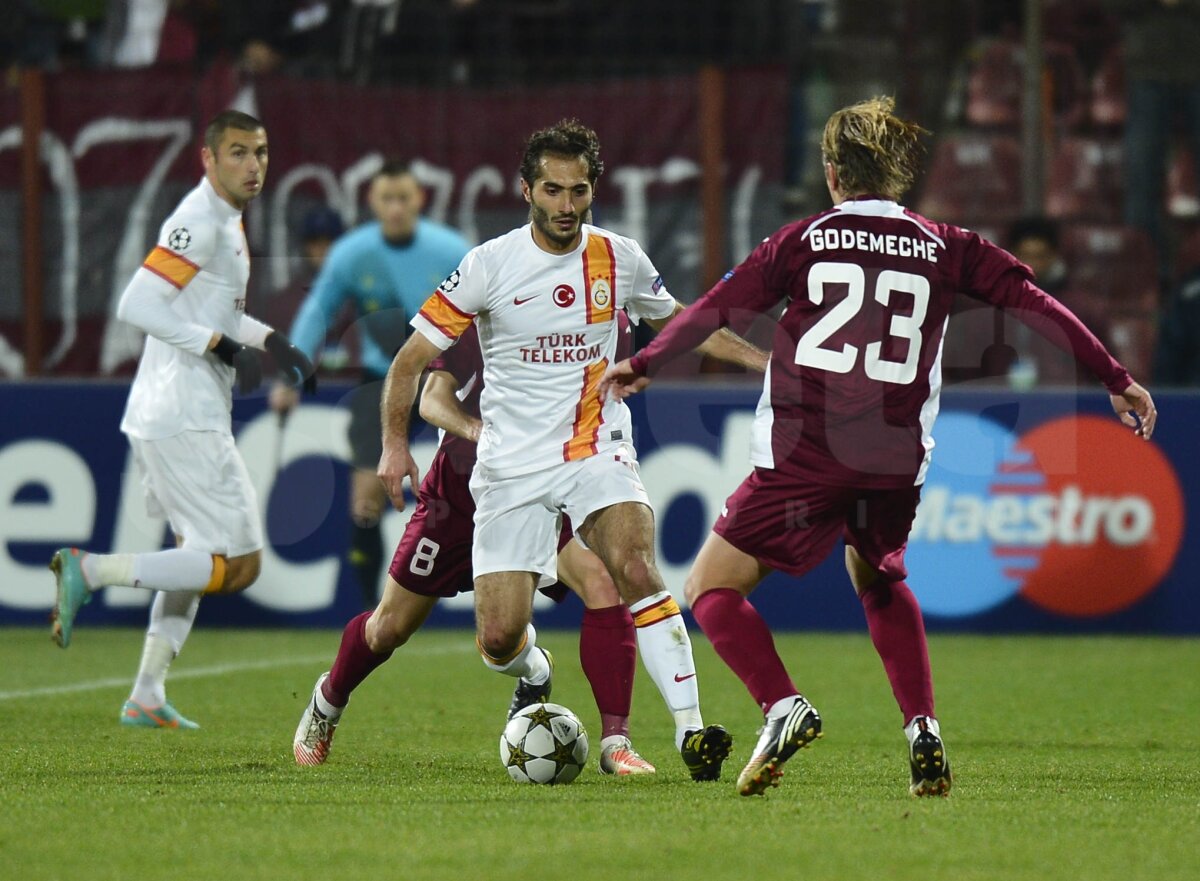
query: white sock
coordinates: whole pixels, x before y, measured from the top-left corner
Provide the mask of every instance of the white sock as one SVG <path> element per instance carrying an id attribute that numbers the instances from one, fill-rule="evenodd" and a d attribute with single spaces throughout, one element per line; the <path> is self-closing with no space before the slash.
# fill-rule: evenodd
<path id="1" fill-rule="evenodd" d="M 675 721 L 677 746 L 682 744 L 685 732 L 703 727 L 693 654 L 689 635 L 678 606 L 668 591 L 662 591 L 629 605 L 633 616 L 639 651 L 644 665 L 661 694 Z"/>
<path id="2" fill-rule="evenodd" d="M 786 716 L 798 699 L 799 695 L 793 695 L 775 702 L 768 710 L 766 714 L 767 719 L 774 720 Z"/>
<path id="3" fill-rule="evenodd" d="M 543 651 L 536 651 L 536 631 L 531 622 L 526 629 L 526 644 L 518 654 L 505 664 L 498 664 L 481 652 L 482 661 L 488 668 L 506 675 L 524 679 L 535 685 L 542 685 L 550 675 L 550 668 Z"/>
<path id="4" fill-rule="evenodd" d="M 126 586 L 162 591 L 203 591 L 212 577 L 213 559 L 210 554 L 183 548 L 178 548 L 156 552 L 137 554 L 86 554 L 81 563 L 85 578 L 92 590 L 107 586 Z"/>
<path id="5" fill-rule="evenodd" d="M 189 634 L 200 600 L 200 593 L 157 592 L 152 604 L 149 623 L 141 661 L 130 699 L 148 707 L 158 707 L 166 702 L 165 681 L 170 664 L 181 649 Z"/>
<path id="6" fill-rule="evenodd" d="M 314 693 L 314 701 L 317 709 L 327 720 L 332 719 L 334 720 L 339 719 L 344 707 L 336 707 L 326 699 L 321 689 L 317 688 Z"/>

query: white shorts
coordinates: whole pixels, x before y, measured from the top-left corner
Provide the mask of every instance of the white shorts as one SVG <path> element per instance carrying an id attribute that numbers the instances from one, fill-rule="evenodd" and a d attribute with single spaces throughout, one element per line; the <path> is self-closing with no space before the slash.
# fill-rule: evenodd
<path id="1" fill-rule="evenodd" d="M 469 484 L 476 506 L 472 559 L 474 576 L 496 572 L 533 572 L 539 576 L 538 587 L 547 587 L 557 581 L 557 547 L 562 515 L 568 516 L 576 531 L 593 512 L 623 502 L 650 503 L 638 472 L 636 456 L 631 446 L 623 445 L 581 460 L 562 463 L 546 470 L 510 478 L 498 479 L 489 475 L 485 467 L 477 463 Z"/>
<path id="2" fill-rule="evenodd" d="M 174 436 L 155 440 L 144 440 L 130 436 L 129 441 L 141 473 L 148 514 L 154 517 L 166 517 L 174 533 L 183 539 L 183 547 L 207 553 L 235 557 L 263 549 L 263 535 L 256 494 L 244 463 L 231 436 L 221 432 L 205 431 L 186 431 Z"/>

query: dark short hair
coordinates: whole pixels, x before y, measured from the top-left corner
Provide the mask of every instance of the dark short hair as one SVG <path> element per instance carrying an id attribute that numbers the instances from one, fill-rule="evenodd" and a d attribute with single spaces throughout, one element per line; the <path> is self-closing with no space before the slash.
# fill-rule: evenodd
<path id="1" fill-rule="evenodd" d="M 1045 240 L 1056 251 L 1059 246 L 1059 228 L 1057 223 L 1050 218 L 1039 216 L 1030 216 L 1019 219 L 1012 224 L 1008 231 L 1007 243 L 1010 248 L 1014 247 L 1021 242 L 1031 239 Z"/>
<path id="2" fill-rule="evenodd" d="M 311 210 L 304 215 L 301 226 L 301 240 L 305 242 L 322 239 L 334 240 L 342 235 L 344 228 L 340 215 L 329 206 L 320 206 Z"/>
<path id="3" fill-rule="evenodd" d="M 541 160 L 545 154 L 584 159 L 587 164 L 589 182 L 594 184 L 602 173 L 604 167 L 599 155 L 600 145 L 596 133 L 575 119 L 564 119 L 553 126 L 534 132 L 527 140 L 520 168 L 521 177 L 530 185 L 536 181 L 540 173 Z"/>
<path id="4" fill-rule="evenodd" d="M 372 179 L 387 177 L 397 177 L 407 175 L 414 175 L 412 164 L 407 160 L 395 157 L 391 157 L 386 159 L 378 170 L 372 175 Z"/>
<path id="5" fill-rule="evenodd" d="M 235 110 L 225 110 L 218 114 L 207 124 L 204 134 L 204 142 L 211 152 L 216 152 L 226 130 L 231 129 L 248 132 L 254 132 L 265 128 L 262 122 L 249 114 Z"/>

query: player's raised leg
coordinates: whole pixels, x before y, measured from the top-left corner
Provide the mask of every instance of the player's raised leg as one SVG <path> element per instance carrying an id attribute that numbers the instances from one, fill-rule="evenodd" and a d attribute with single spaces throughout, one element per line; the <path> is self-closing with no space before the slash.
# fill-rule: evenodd
<path id="1" fill-rule="evenodd" d="M 70 645 L 75 619 L 79 609 L 90 601 L 93 592 L 108 586 L 127 586 L 151 590 L 190 593 L 217 590 L 225 579 L 226 559 L 221 556 L 184 548 L 137 554 L 92 554 L 77 548 L 62 548 L 55 553 L 50 563 L 56 579 L 56 603 L 52 614 L 53 624 L 52 635 L 56 643 L 65 649 Z"/>
<path id="2" fill-rule="evenodd" d="M 357 615 L 346 625 L 336 657 L 330 670 L 319 677 L 297 727 L 293 741 L 294 756 L 297 764 L 310 766 L 324 763 L 329 756 L 334 734 L 352 693 L 374 670 L 380 666 L 421 627 L 437 602 L 438 596 L 426 596 L 409 591 L 389 575 L 383 597 L 375 610 Z"/>
<path id="3" fill-rule="evenodd" d="M 783 765 L 795 752 L 821 736 L 821 720 L 815 709 L 797 690 L 777 652 L 770 629 L 746 597 L 770 570 L 751 556 L 740 551 L 714 532 L 703 546 L 685 584 L 685 592 L 697 622 L 721 658 L 743 682 L 766 716 L 751 758 L 738 777 L 737 788 L 742 795 L 762 794 L 768 787 L 778 785 Z"/>
<path id="4" fill-rule="evenodd" d="M 580 596 L 585 606 L 580 634 L 580 662 L 593 692 L 601 719 L 601 731 L 599 769 L 601 773 L 618 776 L 654 774 L 656 769 L 634 749 L 629 736 L 629 721 L 636 664 L 637 645 L 632 616 L 600 559 L 572 538 L 560 551 L 558 559 L 558 577 Z"/>
<path id="5" fill-rule="evenodd" d="M 595 511 L 585 519 L 582 534 L 589 547 L 601 558 L 633 616 L 639 649 L 646 668 L 672 714 L 676 725 L 676 744 L 692 778 L 696 780 L 718 780 L 722 763 L 732 749 L 732 738 L 721 725 L 704 725 L 700 709 L 696 672 L 690 639 L 678 605 L 664 585 L 655 563 L 653 514 L 648 505 L 638 502 L 620 502 Z"/>

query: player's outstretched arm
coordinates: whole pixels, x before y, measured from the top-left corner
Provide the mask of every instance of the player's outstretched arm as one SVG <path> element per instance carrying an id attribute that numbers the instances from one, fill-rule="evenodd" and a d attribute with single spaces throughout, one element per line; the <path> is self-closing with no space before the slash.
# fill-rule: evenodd
<path id="1" fill-rule="evenodd" d="M 761 373 L 765 372 L 769 359 L 769 353 L 755 346 L 725 327 L 720 327 L 696 346 L 696 352 Z M 686 309 L 682 304 L 677 303 L 672 314 L 663 319 L 645 319 L 657 333 Z"/>
<path id="2" fill-rule="evenodd" d="M 651 380 L 637 372 L 633 367 L 629 358 L 609 367 L 602 378 L 598 390 L 599 398 L 602 403 L 610 398 L 614 400 L 622 400 L 633 394 L 640 392 L 650 384 Z"/>
<path id="3" fill-rule="evenodd" d="M 413 490 L 419 486 L 419 472 L 409 450 L 408 439 L 410 414 L 417 392 L 420 377 L 427 366 L 442 350 L 419 332 L 413 334 L 393 359 L 386 378 L 381 403 L 382 438 L 383 450 L 377 472 L 396 510 L 404 510 L 403 481 L 407 477 Z"/>
<path id="4" fill-rule="evenodd" d="M 478 442 L 482 428 L 482 421 L 466 412 L 456 393 L 460 385 L 453 375 L 446 370 L 431 370 L 420 395 L 419 414 L 429 424 L 472 442 Z"/>
<path id="5" fill-rule="evenodd" d="M 1124 424 L 1136 430 L 1136 434 L 1146 440 L 1151 438 L 1156 424 L 1157 411 L 1150 393 L 1138 383 L 1134 382 L 1119 395 L 1110 395 L 1112 406 Z"/>

